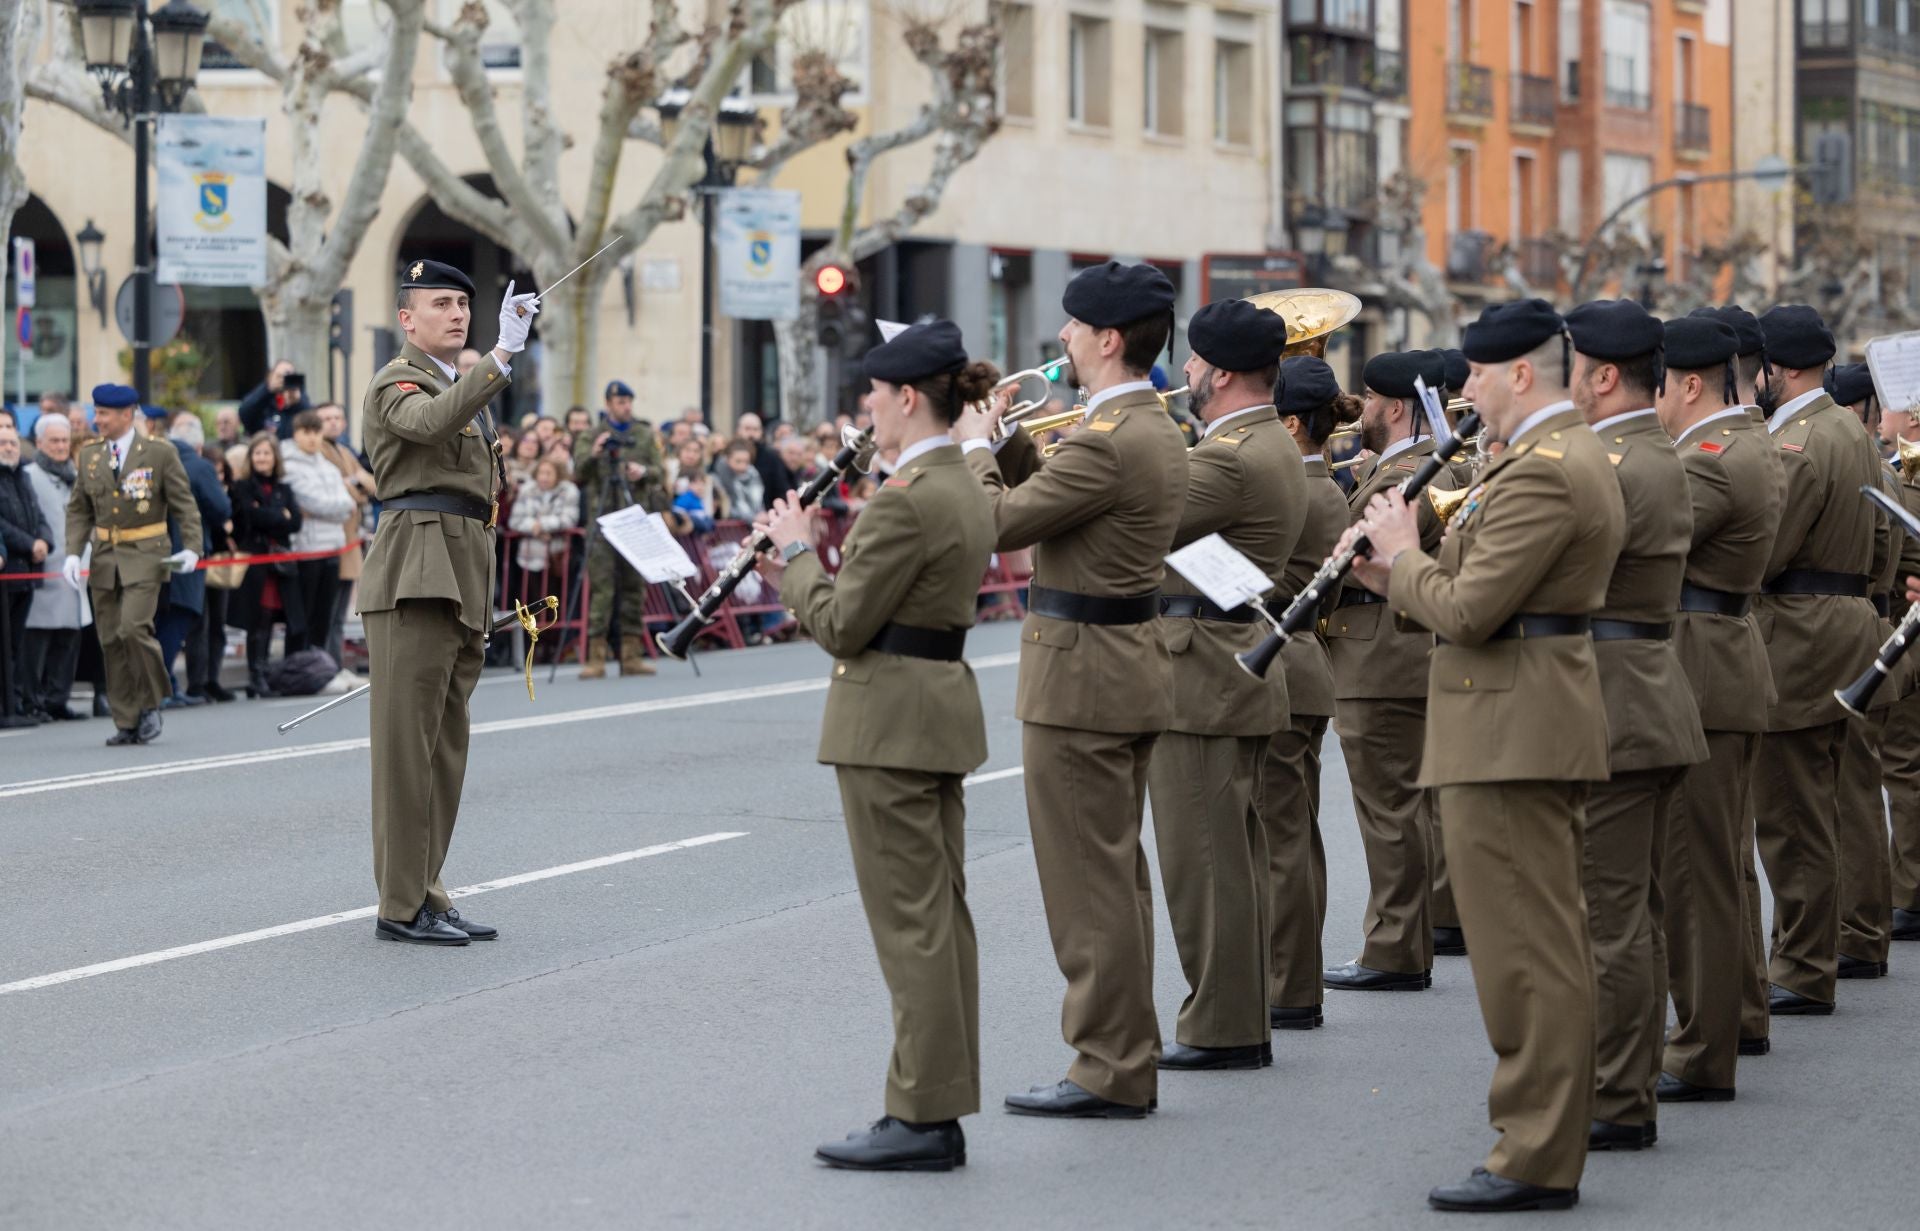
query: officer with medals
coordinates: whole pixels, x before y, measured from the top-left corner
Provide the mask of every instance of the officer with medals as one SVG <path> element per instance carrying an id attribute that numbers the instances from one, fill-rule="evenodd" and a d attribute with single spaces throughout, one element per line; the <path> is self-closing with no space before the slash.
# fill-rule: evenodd
<path id="1" fill-rule="evenodd" d="M 1062 1016 L 1063 1034 L 1076 1053 L 1066 1079 L 1007 1097 L 1009 1112 L 1059 1118 L 1142 1118 L 1156 1099 L 1160 1041 L 1153 997 L 1151 880 L 1141 840 L 1148 764 L 1156 740 L 1171 718 L 1170 656 L 1155 630 L 1165 560 L 1182 515 L 1188 475 L 1184 441 L 1146 377 L 1172 334 L 1175 291 L 1165 275 L 1151 266 L 1109 262 L 1076 274 L 1062 297 L 1069 320 L 1059 335 L 1077 378 L 1091 393 L 1084 420 L 1040 469 L 1016 488 L 1007 489 L 988 442 L 997 431 L 997 413 L 970 409 L 955 428 L 968 462 L 993 502 L 999 551 L 1036 547 L 1015 709 L 1023 728 L 1024 774 L 1037 869 L 1057 961 L 1068 985 Z"/>
<path id="2" fill-rule="evenodd" d="M 963 777 L 987 758 L 984 722 L 974 675 L 962 656 L 995 534 L 990 504 L 949 433 L 965 405 L 988 396 L 996 375 L 984 362 L 969 365 L 958 326 L 938 319 L 911 326 L 864 357 L 875 443 L 880 454 L 898 458 L 841 547 L 842 566 L 835 577 L 820 563 L 812 518 L 790 491 L 759 519 L 773 545 L 759 567 L 776 581 L 803 628 L 836 660 L 823 718 L 819 761 L 835 766 L 859 889 L 892 1002 L 895 1037 L 882 1118 L 867 1129 L 818 1148 L 817 1156 L 831 1166 L 867 1170 L 948 1170 L 967 1161 L 959 1118 L 979 1111 L 978 968 L 974 928 L 965 899 Z"/>
<path id="3" fill-rule="evenodd" d="M 1920 941 L 1920 690 L 1899 698 L 1890 710 L 1882 750 L 1883 771 L 1891 824 L 1891 905 L 1890 934 L 1892 941 Z M 1882 406 L 1880 436 L 1895 453 L 1900 500 L 1908 512 L 1920 515 L 1920 455 L 1909 460 L 1909 453 L 1920 449 L 1920 415 L 1913 410 Z M 1920 544 L 1901 532 L 1898 565 L 1899 578 L 1920 574 Z M 1899 592 L 1890 618 L 1903 619 L 1908 600 Z"/>
<path id="4" fill-rule="evenodd" d="M 1748 950 L 1758 957 L 1757 900 L 1749 900 L 1748 870 L 1753 860 L 1752 776 L 1767 712 L 1775 696 L 1764 640 L 1753 608 L 1780 520 L 1786 482 L 1778 451 L 1740 402 L 1734 366 L 1740 342 L 1731 324 L 1715 315 L 1697 313 L 1664 323 L 1666 381 L 1657 398 L 1658 416 L 1684 472 L 1692 527 L 1672 642 L 1694 694 L 1706 743 L 1707 758 L 1684 770 L 1681 808 L 1671 816 L 1660 864 L 1660 918 L 1675 1023 L 1666 1038 L 1656 1090 L 1658 1102 L 1725 1101 L 1733 1096 L 1739 1054 L 1764 1054 L 1768 1046 L 1764 1010 L 1758 1032 L 1743 1038 L 1743 1007 L 1751 980 Z"/>
<path id="5" fill-rule="evenodd" d="M 134 421 L 139 411 L 137 391 L 119 384 L 102 384 L 92 389 L 97 437 L 82 446 L 76 460 L 77 478 L 67 504 L 64 579 L 77 590 L 85 585 L 91 601 L 105 669 L 107 698 L 116 730 L 107 746 L 150 744 L 162 733 L 160 706 L 172 691 L 153 623 L 162 587 L 170 573 L 195 569 L 199 555 L 190 548 L 170 553 L 168 518 L 173 518 L 184 543 L 201 542 L 201 520 L 185 469 L 171 441 L 150 438 Z M 92 544 L 91 568 L 83 584 L 80 556 Z"/>
<path id="6" fill-rule="evenodd" d="M 469 700 L 481 672 L 491 604 L 500 455 L 488 403 L 508 385 L 511 357 L 523 350 L 538 306 L 535 294 L 515 295 L 509 282 L 493 349 L 462 377 L 453 366 L 467 342 L 474 285 L 463 272 L 433 260 L 408 263 L 397 298 L 398 322 L 407 339 L 398 356 L 377 372 L 366 394 L 360 431 L 383 511 L 359 581 L 359 606 L 370 656 L 373 868 L 379 895 L 376 935 L 385 940 L 453 946 L 497 937 L 496 929 L 460 916 L 439 879 L 458 813 L 469 743 Z"/>
<path id="7" fill-rule="evenodd" d="M 1177 949 L 1189 989 L 1178 1016 L 1175 1039 L 1158 1061 L 1162 1069 L 1255 1069 L 1272 1062 L 1267 987 L 1266 844 L 1256 797 L 1261 761 L 1267 743 L 1288 721 L 1285 676 L 1257 680 L 1239 668 L 1233 657 L 1258 645 L 1266 631 L 1251 608 L 1221 610 L 1169 566 L 1160 603 L 1160 633 L 1172 657 L 1172 720 L 1155 747 L 1147 775 L 1160 868 Z M 1187 329 L 1191 355 L 1184 368 L 1192 412 L 1204 429 L 1187 457 L 1187 490 L 1175 548 L 1215 533 L 1277 581 L 1301 533 L 1307 510 L 1307 478 L 1297 446 L 1280 420 L 1272 397 L 1288 330 L 1282 315 L 1234 298 L 1209 304 L 1194 314 Z"/>
<path id="8" fill-rule="evenodd" d="M 1268 740 L 1261 767 L 1259 811 L 1266 839 L 1270 1026 L 1274 1029 L 1311 1029 L 1323 1024 L 1322 943 L 1327 897 L 1325 853 L 1318 820 L 1321 802 L 1321 746 L 1335 709 L 1333 676 L 1324 636 L 1317 630 L 1289 639 L 1280 656 L 1286 687 L 1288 722 Z M 1342 392 L 1330 366 L 1318 357 L 1301 355 L 1282 360 L 1276 394 L 1279 416 L 1302 455 L 1307 491 L 1306 520 L 1280 580 L 1281 596 L 1297 594 L 1313 577 L 1348 526 L 1347 498 L 1330 474 L 1324 449 L 1335 428 L 1358 417 L 1361 399 Z"/>
<path id="9" fill-rule="evenodd" d="M 1635 301 L 1622 299 L 1582 304 L 1565 318 L 1575 348 L 1572 400 L 1606 451 L 1626 514 L 1626 536 L 1601 607 L 1590 624 L 1607 718 L 1610 779 L 1594 784 L 1585 808 L 1583 880 L 1596 980 L 1596 1092 L 1589 1148 L 1637 1151 L 1656 1140 L 1655 1096 L 1667 996 L 1666 962 L 1657 931 L 1662 905 L 1662 859 L 1671 825 L 1679 824 L 1685 769 L 1708 755 L 1696 701 L 1671 640 L 1692 538 L 1685 474 L 1653 404 L 1662 384 L 1663 325 Z"/>
<path id="10" fill-rule="evenodd" d="M 1625 532 L 1624 504 L 1606 452 L 1570 401 L 1571 346 L 1562 319 L 1544 300 L 1532 299 L 1489 307 L 1465 333 L 1463 349 L 1473 367 L 1467 390 L 1491 432 L 1506 443 L 1455 515 L 1436 559 L 1422 551 L 1416 515 L 1394 491 L 1375 497 L 1357 527 L 1371 538 L 1371 556 L 1354 567 L 1359 582 L 1386 596 L 1391 610 L 1435 631 L 1429 712 L 1419 785 L 1436 788 L 1448 860 L 1485 1025 L 1498 1061 L 1486 1103 L 1499 1139 L 1486 1163 L 1463 1182 L 1433 1189 L 1428 1203 L 1443 1210 L 1565 1209 L 1578 1201 L 1594 1095 L 1594 983 L 1581 878 L 1587 785 L 1608 777 L 1606 718 L 1588 613 L 1602 607 Z"/>

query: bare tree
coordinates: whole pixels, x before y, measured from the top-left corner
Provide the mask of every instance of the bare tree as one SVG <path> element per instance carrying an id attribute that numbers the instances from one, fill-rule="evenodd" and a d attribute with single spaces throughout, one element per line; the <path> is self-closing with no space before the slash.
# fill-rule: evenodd
<path id="1" fill-rule="evenodd" d="M 1400 235 L 1400 262 L 1380 272 L 1388 307 L 1417 312 L 1428 320 L 1429 344 L 1440 348 L 1454 345 L 1458 336 L 1460 303 L 1447 284 L 1444 272 L 1427 258 L 1425 234 L 1421 220 L 1427 185 L 1422 179 L 1401 169 L 1380 184 L 1375 214 L 1377 230 Z M 1401 337 L 1402 346 L 1411 340 Z"/>
<path id="2" fill-rule="evenodd" d="M 29 67 L 28 62 L 41 38 L 45 0 L 24 0 L 0 15 L 0 260 L 11 250 L 8 244 L 13 217 L 29 196 L 24 173 L 18 158 L 24 125 L 25 80 Z"/>

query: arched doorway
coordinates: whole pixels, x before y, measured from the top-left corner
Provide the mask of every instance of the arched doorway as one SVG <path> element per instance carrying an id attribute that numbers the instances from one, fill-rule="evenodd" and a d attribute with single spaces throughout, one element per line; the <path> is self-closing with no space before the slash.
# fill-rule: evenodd
<path id="1" fill-rule="evenodd" d="M 195 387 L 196 396 L 205 401 L 237 401 L 262 381 L 274 358 L 267 354 L 267 331 L 256 293 L 250 286 L 183 286 L 185 307 L 180 336 L 194 346 L 204 364 Z M 270 180 L 267 186 L 267 232 L 283 244 L 289 243 L 288 208 L 291 198 L 289 191 Z M 324 379 L 324 374 L 316 374 L 310 381 Z"/>
<path id="2" fill-rule="evenodd" d="M 12 220 L 11 236 L 32 239 L 36 246 L 36 304 L 31 311 L 32 337 L 23 365 L 15 314 L 14 262 L 10 243 L 5 254 L 5 324 L 4 395 L 0 400 L 32 404 L 44 393 L 74 394 L 77 375 L 77 288 L 75 255 L 61 222 L 40 198 L 31 194 Z"/>

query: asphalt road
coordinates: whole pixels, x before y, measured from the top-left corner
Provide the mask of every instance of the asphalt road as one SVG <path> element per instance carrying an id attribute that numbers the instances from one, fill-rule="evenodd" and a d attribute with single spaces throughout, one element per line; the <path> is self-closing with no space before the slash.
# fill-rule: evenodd
<path id="1" fill-rule="evenodd" d="M 981 944 L 984 1113 L 967 1121 L 970 1166 L 950 1175 L 868 1176 L 816 1167 L 811 1147 L 879 1115 L 890 1015 L 857 899 L 830 771 L 813 763 L 827 660 L 808 644 L 706 656 L 704 679 L 671 665 L 654 679 L 544 685 L 531 705 L 515 676 L 491 673 L 480 688 L 466 802 L 446 873 L 450 887 L 527 878 L 461 899 L 463 912 L 501 927 L 501 942 L 448 951 L 377 943 L 372 934 L 365 709 L 354 705 L 280 738 L 272 729 L 309 702 L 245 702 L 170 715 L 159 744 L 106 750 L 104 720 L 0 735 L 0 1111 L 0 1228 L 614 1227 L 767 1228 L 1397 1227 L 1434 1225 L 1423 1194 L 1480 1162 L 1490 1140 L 1483 1100 L 1491 1064 L 1465 959 L 1442 959 L 1425 994 L 1328 994 L 1326 1030 L 1275 1035 L 1276 1065 L 1256 1074 L 1163 1074 L 1160 1113 L 1147 1122 L 1059 1124 L 1001 1114 L 998 1096 L 1063 1074 L 1059 993 L 1028 843 L 1013 706 L 1015 629 L 1000 624 L 973 637 L 993 755 L 969 791 L 970 898 Z M 1897 946 L 1892 979 L 1844 985 L 1837 1015 L 1776 1022 L 1772 1056 L 1743 1063 L 1737 1103 L 1667 1108 L 1655 1151 L 1591 1159 L 1578 1212 L 1536 1216 L 1591 1227 L 1884 1227 L 1910 1223 L 1916 1067 L 1908 1053 L 1920 999 L 1920 947 Z M 1325 827 L 1330 868 L 1329 961 L 1357 953 L 1366 878 L 1339 757 L 1330 745 Z M 1157 981 L 1165 1030 L 1184 991 L 1163 915 Z"/>

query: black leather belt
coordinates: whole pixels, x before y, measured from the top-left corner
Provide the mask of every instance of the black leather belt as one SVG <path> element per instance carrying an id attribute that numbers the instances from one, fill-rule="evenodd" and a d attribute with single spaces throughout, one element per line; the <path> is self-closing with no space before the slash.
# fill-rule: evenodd
<path id="1" fill-rule="evenodd" d="M 1892 606 L 1892 599 L 1890 595 L 1883 593 L 1877 593 L 1870 596 L 1871 601 L 1878 616 L 1884 619 L 1890 617 Z"/>
<path id="2" fill-rule="evenodd" d="M 1557 636 L 1583 636 L 1589 633 L 1594 622 L 1585 616 L 1520 614 L 1513 617 L 1490 634 L 1485 640 L 1529 639 Z M 1445 637 L 1435 637 L 1438 644 L 1449 644 Z"/>
<path id="3" fill-rule="evenodd" d="M 1242 624 L 1255 623 L 1259 618 L 1258 613 L 1245 605 L 1231 610 L 1221 609 L 1203 596 L 1189 595 L 1163 595 L 1159 600 L 1159 611 L 1162 616 L 1181 618 L 1195 618 L 1204 620 Z"/>
<path id="4" fill-rule="evenodd" d="M 1672 623 L 1657 623 L 1595 618 L 1590 621 L 1590 633 L 1595 641 L 1647 640 L 1666 640 L 1671 637 Z"/>
<path id="5" fill-rule="evenodd" d="M 1097 625 L 1128 625 L 1149 622 L 1160 613 L 1160 596 L 1157 591 L 1137 596 L 1095 596 L 1030 583 L 1027 607 L 1032 613 L 1054 619 Z"/>
<path id="6" fill-rule="evenodd" d="M 1752 595 L 1723 591 L 1685 583 L 1680 594 L 1679 610 L 1683 612 L 1710 613 L 1743 618 L 1751 608 Z"/>
<path id="7" fill-rule="evenodd" d="M 1872 589 L 1873 579 L 1867 575 L 1811 569 L 1791 569 L 1783 572 L 1762 586 L 1762 593 L 1769 595 L 1828 595 L 1866 597 Z"/>
<path id="8" fill-rule="evenodd" d="M 1350 586 L 1344 589 L 1335 605 L 1337 609 L 1353 606 L 1383 603 L 1387 601 L 1385 596 L 1360 588 Z"/>
<path id="9" fill-rule="evenodd" d="M 884 625 L 868 645 L 869 650 L 937 661 L 956 662 L 963 658 L 968 629 L 930 629 L 891 623 Z"/>
<path id="10" fill-rule="evenodd" d="M 427 491 L 410 493 L 382 500 L 382 511 L 428 511 L 455 515 L 485 523 L 492 522 L 494 508 L 489 502 L 462 495 Z"/>

